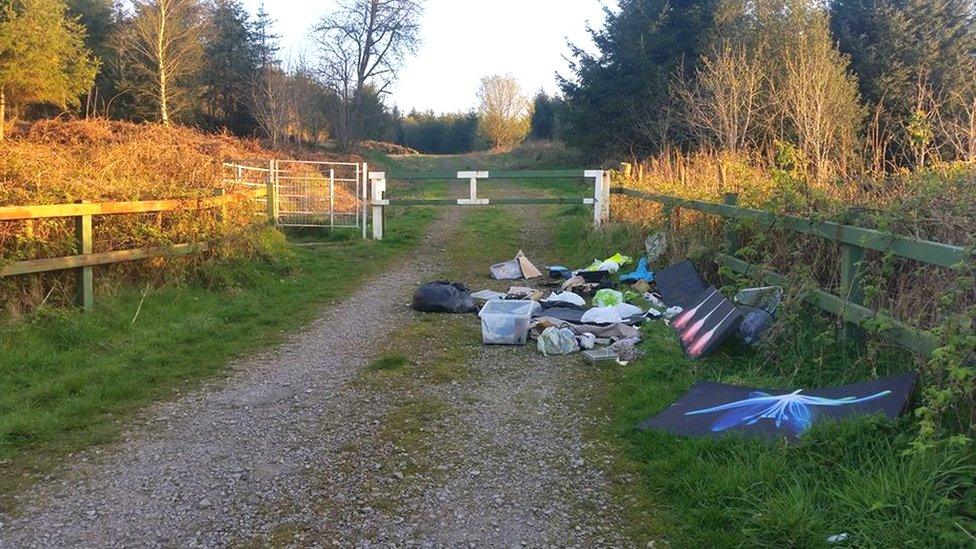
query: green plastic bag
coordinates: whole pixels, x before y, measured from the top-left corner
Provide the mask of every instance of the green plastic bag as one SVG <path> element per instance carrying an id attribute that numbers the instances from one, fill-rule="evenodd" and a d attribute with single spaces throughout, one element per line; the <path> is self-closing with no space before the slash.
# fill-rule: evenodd
<path id="1" fill-rule="evenodd" d="M 617 290 L 609 289 L 602 289 L 597 291 L 593 299 L 593 305 L 596 307 L 613 307 L 623 303 L 623 294 Z"/>
<path id="2" fill-rule="evenodd" d="M 632 258 L 623 255 L 618 252 L 616 254 L 606 259 L 609 261 L 613 261 L 619 265 L 622 266 L 626 265 L 632 262 Z"/>

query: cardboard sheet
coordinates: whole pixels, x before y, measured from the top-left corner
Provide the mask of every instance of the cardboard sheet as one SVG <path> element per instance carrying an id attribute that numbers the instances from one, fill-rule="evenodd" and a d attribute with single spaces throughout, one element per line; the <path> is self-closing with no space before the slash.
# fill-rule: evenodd
<path id="1" fill-rule="evenodd" d="M 693 360 L 705 357 L 716 349 L 719 345 L 736 331 L 744 315 L 715 287 L 709 287 L 695 297 L 684 311 L 672 319 L 671 326 L 676 331 L 686 355 Z"/>
<path id="2" fill-rule="evenodd" d="M 679 306 L 687 309 L 692 303 L 707 287 L 691 261 L 686 260 L 655 273 L 655 280 L 658 291 L 667 306 Z"/>
<path id="3" fill-rule="evenodd" d="M 785 389 L 762 389 L 728 385 L 707 381 L 700 381 L 668 408 L 637 425 L 638 429 L 662 431 L 678 435 L 715 437 L 735 433 L 771 439 L 799 437 L 818 421 L 835 420 L 857 415 L 881 414 L 890 419 L 896 418 L 907 410 L 919 375 L 915 371 L 867 382 L 829 388 L 791 390 Z"/>

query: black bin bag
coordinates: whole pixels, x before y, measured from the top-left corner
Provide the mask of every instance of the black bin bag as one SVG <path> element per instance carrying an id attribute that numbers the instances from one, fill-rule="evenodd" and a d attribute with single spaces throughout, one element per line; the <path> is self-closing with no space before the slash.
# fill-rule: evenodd
<path id="1" fill-rule="evenodd" d="M 421 312 L 444 313 L 472 313 L 478 310 L 468 289 L 462 284 L 445 281 L 438 281 L 425 284 L 419 287 L 413 296 L 412 308 Z"/>

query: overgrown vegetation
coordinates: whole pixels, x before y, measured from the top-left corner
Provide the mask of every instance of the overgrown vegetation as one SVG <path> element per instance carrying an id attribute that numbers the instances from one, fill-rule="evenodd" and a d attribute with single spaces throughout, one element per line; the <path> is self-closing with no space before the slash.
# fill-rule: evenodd
<path id="1" fill-rule="evenodd" d="M 721 439 L 692 439 L 634 429 L 637 422 L 664 409 L 699 379 L 756 387 L 794 388 L 846 384 L 915 368 L 915 360 L 898 347 L 878 346 L 871 352 L 839 342 L 837 326 L 797 298 L 802 289 L 793 287 L 777 321 L 777 331 L 758 352 L 730 343 L 702 362 L 689 363 L 669 327 L 656 322 L 645 329 L 645 357 L 626 366 L 604 366 L 605 394 L 595 414 L 611 417 L 610 426 L 596 435 L 614 444 L 620 453 L 610 474 L 628 511 L 628 523 L 635 538 L 667 541 L 676 546 L 708 546 L 811 547 L 826 546 L 828 536 L 847 534 L 840 546 L 875 547 L 910 546 L 961 547 L 971 545 L 976 527 L 976 462 L 970 444 L 962 439 L 918 447 L 927 426 L 909 415 L 892 424 L 874 417 L 817 426 L 795 445 L 732 436 Z M 556 230 L 556 249 L 570 261 L 583 262 L 619 247 L 632 254 L 640 250 L 640 234 L 623 224 L 592 232 L 583 217 L 566 208 Z M 732 291 L 746 282 L 713 272 L 708 277 Z M 677 239 L 678 254 L 687 249 L 684 239 Z"/>
<path id="2" fill-rule="evenodd" d="M 330 245 L 309 247 L 290 245 L 279 232 L 267 229 L 253 235 L 259 243 L 258 254 L 243 260 L 230 259 L 209 263 L 186 282 L 163 282 L 139 288 L 126 287 L 98 300 L 93 314 L 88 315 L 44 305 L 16 323 L 0 324 L 0 428 L 0 479 L 5 484 L 18 480 L 21 473 L 32 474 L 45 469 L 44 455 L 56 457 L 113 438 L 124 420 L 145 403 L 177 394 L 204 379 L 223 372 L 229 359 L 272 345 L 315 315 L 319 309 L 355 289 L 365 276 L 385 267 L 393 258 L 418 244 L 433 213 L 416 209 L 389 218 L 390 236 L 380 243 L 364 241 L 354 235 L 317 233 L 315 240 L 334 240 Z M 392 356 L 377 369 L 396 366 L 398 358 Z"/>
<path id="3" fill-rule="evenodd" d="M 168 127 L 96 120 L 58 121 L 35 122 L 23 135 L 15 135 L 0 151 L 0 206 L 60 204 L 81 200 L 101 202 L 210 197 L 217 188 L 232 193 L 239 189 L 226 181 L 221 161 L 233 159 L 257 160 L 290 154 L 264 149 L 257 141 L 241 140 L 225 135 L 206 135 L 185 127 Z M 244 259 L 252 256 L 259 240 L 250 229 L 258 219 L 253 199 L 231 202 L 219 218 L 216 211 L 202 212 L 192 209 L 154 214 L 99 216 L 94 221 L 94 252 L 205 241 L 219 243 L 214 254 L 224 257 Z M 72 255 L 76 252 L 72 219 L 52 219 L 0 223 L 0 263 Z M 0 309 L 15 316 L 43 302 L 54 304 L 69 303 L 73 280 L 70 272 L 0 279 Z M 151 280 L 155 282 L 178 280 L 199 271 L 212 256 L 195 256 L 177 260 L 155 260 L 109 266 L 96 270 L 99 294 L 122 280 Z M 304 152 L 302 158 L 336 159 L 328 154 Z"/>

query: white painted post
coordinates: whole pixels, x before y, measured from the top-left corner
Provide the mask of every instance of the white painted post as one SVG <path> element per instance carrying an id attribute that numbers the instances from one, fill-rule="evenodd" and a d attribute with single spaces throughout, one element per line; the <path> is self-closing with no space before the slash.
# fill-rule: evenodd
<path id="1" fill-rule="evenodd" d="M 362 205 L 361 209 L 362 237 L 364 240 L 368 238 L 367 229 L 367 209 L 369 181 L 368 176 L 368 164 L 364 162 L 361 166 L 361 172 L 358 178 L 362 187 L 360 196 Z"/>
<path id="2" fill-rule="evenodd" d="M 478 199 L 477 190 L 478 179 L 488 179 L 491 175 L 486 171 L 462 171 L 457 173 L 457 179 L 469 179 L 470 190 L 468 199 L 458 199 L 457 203 L 460 205 L 485 205 L 489 204 L 489 199 Z"/>
<path id="3" fill-rule="evenodd" d="M 371 185 L 372 194 L 371 198 L 372 206 L 372 214 L 373 236 L 374 240 L 382 240 L 384 233 L 383 219 L 384 215 L 383 208 L 390 202 L 383 197 L 386 190 L 386 183 L 385 172 L 375 172 L 369 174 Z"/>
<path id="4" fill-rule="evenodd" d="M 335 228 L 335 170 L 330 168 L 329 177 L 330 208 L 330 228 Z"/>
<path id="5" fill-rule="evenodd" d="M 593 200 L 594 224 L 596 227 L 600 227 L 604 220 L 604 211 L 603 207 L 604 201 L 604 171 L 600 170 L 587 170 L 583 173 L 585 178 L 592 178 L 594 181 L 594 196 Z"/>
<path id="6" fill-rule="evenodd" d="M 601 194 L 602 198 L 601 207 L 601 218 L 603 222 L 610 222 L 611 192 L 611 187 L 612 179 L 610 171 L 604 171 L 602 182 Z"/>

